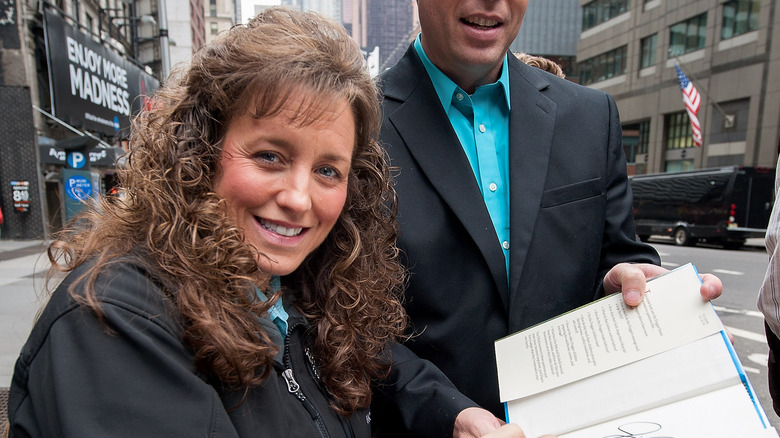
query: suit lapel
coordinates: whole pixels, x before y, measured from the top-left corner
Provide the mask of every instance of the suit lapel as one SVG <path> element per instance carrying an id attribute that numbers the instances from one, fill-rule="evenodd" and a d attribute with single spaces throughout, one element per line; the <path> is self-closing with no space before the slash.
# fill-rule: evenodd
<path id="1" fill-rule="evenodd" d="M 527 257 L 540 207 L 548 169 L 554 129 L 556 104 L 542 94 L 541 90 L 549 86 L 549 82 L 530 68 L 522 64 L 509 55 L 511 110 L 509 134 L 510 138 L 509 166 L 510 172 L 510 237 L 511 241 L 510 260 L 510 287 L 509 308 L 513 308 L 513 302 L 517 299 L 524 265 Z"/>
<path id="2" fill-rule="evenodd" d="M 408 67 L 403 74 L 407 78 L 415 78 L 412 83 L 406 80 L 406 91 L 392 97 L 405 101 L 387 118 L 400 134 L 406 146 L 433 187 L 451 209 L 477 245 L 489 268 L 505 305 L 508 303 L 507 278 L 503 253 L 473 172 L 457 136 L 440 104 L 434 88 L 420 61 L 411 47 L 402 60 Z M 399 90 L 394 88 L 393 94 Z"/>

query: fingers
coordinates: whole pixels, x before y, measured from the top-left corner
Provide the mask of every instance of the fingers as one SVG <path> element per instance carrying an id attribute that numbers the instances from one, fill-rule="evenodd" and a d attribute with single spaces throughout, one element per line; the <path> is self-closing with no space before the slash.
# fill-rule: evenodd
<path id="1" fill-rule="evenodd" d="M 646 280 L 669 271 L 667 269 L 651 264 L 635 264 L 621 263 L 612 268 L 606 275 L 603 283 L 605 292 L 608 294 L 619 292 L 623 294 L 624 301 L 631 306 L 635 306 L 640 303 L 646 290 Z"/>
<path id="2" fill-rule="evenodd" d="M 505 424 L 499 428 L 487 434 L 482 436 L 482 438 L 524 438 L 526 437 L 522 430 L 518 425 L 514 424 Z"/>
<path id="3" fill-rule="evenodd" d="M 456 417 L 453 433 L 453 438 L 475 438 L 480 437 L 500 427 L 502 422 L 487 410 L 480 408 L 473 407 L 462 410 Z"/>
<path id="4" fill-rule="evenodd" d="M 702 281 L 701 292 L 702 297 L 707 300 L 713 300 L 717 298 L 722 294 L 723 290 L 723 286 L 721 280 L 713 274 L 701 274 L 700 277 Z"/>
<path id="5" fill-rule="evenodd" d="M 625 303 L 630 306 L 636 306 L 641 302 L 646 290 L 646 284 L 647 280 L 669 271 L 662 267 L 650 264 L 635 264 L 621 263 L 612 268 L 605 276 L 603 284 L 604 289 L 607 294 L 622 292 Z M 701 274 L 700 277 L 702 281 L 700 292 L 703 298 L 707 300 L 712 300 L 720 296 L 723 291 L 723 286 L 721 280 L 713 274 Z"/>

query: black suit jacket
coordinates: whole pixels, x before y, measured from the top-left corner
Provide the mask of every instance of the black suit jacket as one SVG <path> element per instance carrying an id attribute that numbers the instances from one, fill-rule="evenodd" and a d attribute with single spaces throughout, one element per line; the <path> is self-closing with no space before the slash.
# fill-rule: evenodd
<path id="1" fill-rule="evenodd" d="M 405 300 L 416 336 L 406 343 L 416 354 L 437 364 L 464 394 L 501 417 L 493 341 L 601 297 L 601 282 L 606 272 L 619 262 L 661 263 L 655 250 L 635 239 L 631 194 L 621 142 L 621 127 L 615 102 L 607 93 L 583 87 L 522 63 L 510 54 L 508 60 L 511 101 L 509 163 L 511 244 L 508 282 L 502 250 L 470 165 L 429 78 L 412 45 L 398 64 L 379 77 L 384 96 L 381 141 L 397 171 L 400 231 L 399 243 L 412 273 Z M 373 417 L 384 428 L 386 408 L 377 402 Z"/>

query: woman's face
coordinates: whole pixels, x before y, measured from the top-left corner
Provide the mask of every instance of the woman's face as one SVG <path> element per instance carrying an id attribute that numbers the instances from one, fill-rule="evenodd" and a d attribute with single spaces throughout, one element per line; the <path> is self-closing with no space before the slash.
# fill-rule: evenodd
<path id="1" fill-rule="evenodd" d="M 312 251 L 322 243 L 339 217 L 347 197 L 347 185 L 355 139 L 355 121 L 350 107 L 345 101 L 326 109 L 318 120 L 303 126 L 291 119 L 302 101 L 300 96 L 293 96 L 276 116 L 260 119 L 245 115 L 230 121 L 224 140 L 214 191 L 226 201 L 229 216 L 244 230 L 247 242 L 255 246 L 261 254 L 257 262 L 260 269 L 274 275 L 287 275 L 294 271 Z"/>

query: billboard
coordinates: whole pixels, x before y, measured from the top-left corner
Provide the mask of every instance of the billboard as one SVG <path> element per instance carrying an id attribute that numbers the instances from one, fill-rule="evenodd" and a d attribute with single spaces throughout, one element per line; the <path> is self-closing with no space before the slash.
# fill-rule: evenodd
<path id="1" fill-rule="evenodd" d="M 97 42 L 90 36 L 67 24 L 58 13 L 47 8 L 44 12 L 46 44 L 50 86 L 52 97 L 52 114 L 70 124 L 113 137 L 121 130 L 129 128 L 131 115 L 140 110 L 145 99 L 136 97 L 150 95 L 159 85 L 159 81 L 127 59 Z"/>

